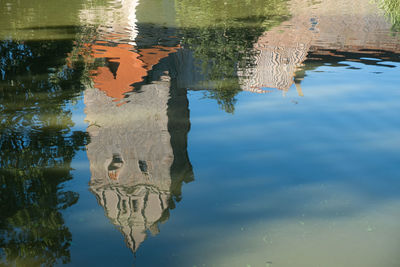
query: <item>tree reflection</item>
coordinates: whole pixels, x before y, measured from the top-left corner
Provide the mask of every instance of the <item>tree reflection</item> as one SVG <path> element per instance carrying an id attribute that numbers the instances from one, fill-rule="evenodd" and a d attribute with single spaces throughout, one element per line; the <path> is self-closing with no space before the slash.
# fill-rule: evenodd
<path id="1" fill-rule="evenodd" d="M 177 0 L 176 4 L 177 20 L 182 29 L 183 37 L 183 44 L 189 49 L 194 51 L 195 58 L 200 61 L 201 67 L 206 81 L 211 81 L 212 85 L 208 82 L 209 90 L 205 93 L 208 97 L 216 99 L 222 108 L 229 113 L 233 114 L 236 94 L 241 90 L 237 70 L 252 67 L 256 55 L 253 46 L 263 32 L 287 19 L 289 15 L 285 0 L 276 0 L 272 1 L 260 0 L 241 1 L 233 0 L 224 1 L 210 0 L 195 1 L 191 0 Z"/>
<path id="2" fill-rule="evenodd" d="M 75 69 L 68 68 L 65 63 L 66 53 L 72 49 L 72 41 L 21 42 L 15 41 L 5 41 L 0 44 L 0 70 L 2 77 L 0 95 L 0 210 L 0 261 L 8 265 L 26 266 L 53 265 L 58 261 L 65 263 L 70 260 L 71 233 L 64 223 L 61 211 L 77 202 L 79 195 L 74 192 L 63 190 L 63 183 L 71 179 L 70 164 L 76 152 L 88 142 L 84 132 L 71 132 L 72 123 L 71 112 L 65 107 L 68 102 L 75 99 L 82 88 L 80 80 L 84 66 L 77 63 Z"/>
<path id="3" fill-rule="evenodd" d="M 392 24 L 392 30 L 396 32 L 400 32 L 400 2 L 397 0 L 377 0 L 379 8 L 381 8 L 386 14 L 386 15 Z"/>

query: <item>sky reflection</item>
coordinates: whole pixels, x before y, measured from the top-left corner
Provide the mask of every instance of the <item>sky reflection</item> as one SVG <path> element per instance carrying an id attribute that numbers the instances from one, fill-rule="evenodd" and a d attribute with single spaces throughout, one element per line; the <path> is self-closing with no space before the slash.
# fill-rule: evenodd
<path id="1" fill-rule="evenodd" d="M 126 265 L 151 266 L 398 266 L 400 201 L 399 194 L 400 94 L 398 21 L 395 13 L 386 2 L 327 0 L 318 1 L 215 0 L 75 1 L 68 5 L 62 2 L 59 7 L 40 0 L 35 7 L 24 1 L 2 3 L 0 38 L 5 39 L 0 45 L 0 111 L 0 179 L 1 183 L 0 264 L 35 265 L 107 266 Z M 45 5 L 50 15 L 42 19 Z"/>

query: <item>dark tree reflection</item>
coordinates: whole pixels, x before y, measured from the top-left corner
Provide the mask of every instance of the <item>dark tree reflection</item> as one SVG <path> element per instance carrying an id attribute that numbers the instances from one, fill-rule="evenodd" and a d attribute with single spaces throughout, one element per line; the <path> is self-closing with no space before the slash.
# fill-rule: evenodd
<path id="1" fill-rule="evenodd" d="M 70 163 L 77 150 L 81 149 L 87 142 L 86 134 L 82 132 L 71 132 L 72 123 L 71 113 L 65 105 L 77 97 L 83 88 L 80 79 L 85 68 L 77 62 L 74 69 L 68 67 L 65 60 L 68 52 L 72 50 L 72 41 L 54 41 L 28 42 L 6 41 L 0 44 L 0 156 L 0 264 L 23 266 L 50 266 L 59 261 L 66 264 L 70 259 L 69 249 L 72 237 L 69 229 L 65 226 L 61 211 L 76 203 L 79 197 L 77 193 L 63 190 L 63 184 L 72 178 Z"/>

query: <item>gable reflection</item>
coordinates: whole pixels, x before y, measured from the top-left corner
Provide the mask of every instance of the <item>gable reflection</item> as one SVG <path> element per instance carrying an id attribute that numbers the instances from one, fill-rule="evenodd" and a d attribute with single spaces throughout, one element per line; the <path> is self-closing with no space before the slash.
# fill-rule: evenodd
<path id="1" fill-rule="evenodd" d="M 190 128 L 188 104 L 185 91 L 176 89 L 169 81 L 158 81 L 151 84 L 141 86 L 140 93 L 135 93 L 125 98 L 126 104 L 119 106 L 101 90 L 92 88 L 85 92 L 85 99 L 87 119 L 90 123 L 88 130 L 91 137 L 91 142 L 87 147 L 87 152 L 90 163 L 91 176 L 90 189 L 112 223 L 118 227 L 124 236 L 128 247 L 135 252 L 147 236 L 147 231 L 154 235 L 159 232 L 158 226 L 169 218 L 169 210 L 174 208 L 174 201 L 180 201 L 182 182 L 188 182 L 193 180 L 192 168 L 187 153 L 187 134 Z"/>

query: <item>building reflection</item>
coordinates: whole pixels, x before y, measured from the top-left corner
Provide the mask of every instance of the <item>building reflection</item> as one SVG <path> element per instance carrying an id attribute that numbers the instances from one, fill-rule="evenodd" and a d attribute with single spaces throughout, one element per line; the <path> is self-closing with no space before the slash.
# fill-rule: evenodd
<path id="1" fill-rule="evenodd" d="M 337 65 L 342 61 L 350 61 L 368 64 L 376 63 L 382 66 L 389 66 L 381 62 L 387 60 L 397 62 L 400 50 L 398 33 L 392 31 L 393 25 L 382 13 L 377 3 L 361 0 L 350 2 L 342 0 L 337 1 L 327 0 L 312 2 L 306 0 L 278 1 L 271 3 L 264 1 L 244 1 L 215 2 L 213 8 L 202 1 L 183 0 L 177 1 L 176 16 L 182 37 L 183 49 L 178 50 L 180 70 L 178 77 L 179 85 L 192 90 L 203 90 L 206 96 L 215 99 L 228 112 L 233 112 L 237 93 L 242 90 L 257 93 L 267 93 L 279 91 L 285 94 L 290 88 L 295 87 L 299 96 L 303 96 L 302 82 L 307 72 L 325 64 Z M 365 61 L 364 57 L 375 58 L 375 61 Z"/>
<path id="2" fill-rule="evenodd" d="M 292 0 L 286 8 L 286 2 L 277 2 L 275 8 L 283 11 L 279 14 L 260 13 L 255 22 L 230 16 L 221 25 L 211 26 L 206 22 L 216 18 L 207 10 L 195 9 L 193 16 L 188 16 L 185 8 L 192 5 L 193 1 L 181 1 L 176 10 L 176 16 L 166 16 L 158 26 L 147 23 L 149 15 L 144 15 L 151 9 L 154 14 L 159 13 L 153 4 L 147 7 L 139 2 L 121 2 L 120 9 L 112 13 L 99 12 L 105 16 L 105 22 L 98 27 L 95 41 L 86 44 L 91 60 L 101 63 L 89 73 L 93 83 L 85 91 L 86 118 L 91 141 L 87 148 L 91 173 L 90 188 L 112 223 L 118 227 L 124 235 L 127 246 L 135 253 L 149 233 L 158 234 L 159 224 L 166 221 L 175 202 L 180 200 L 182 183 L 193 180 L 192 168 L 187 153 L 187 135 L 190 128 L 187 89 L 204 90 L 224 106 L 226 111 L 233 112 L 234 98 L 239 89 L 259 93 L 265 93 L 275 89 L 287 92 L 294 84 L 299 95 L 303 95 L 301 83 L 308 71 L 328 62 L 335 66 L 343 66 L 343 59 L 368 64 L 379 64 L 362 58 L 369 56 L 393 61 L 400 49 L 397 37 L 389 34 L 391 26 L 378 12 L 373 4 L 360 0 L 355 4 L 340 0 L 335 2 L 328 0 L 313 4 L 300 0 Z M 81 14 L 89 24 L 94 24 L 93 14 L 88 11 Z M 343 10 L 349 9 L 355 16 L 334 12 L 337 5 Z M 267 30 L 262 19 L 267 14 L 273 19 Z M 183 20 L 187 17 L 206 18 L 205 21 Z M 242 4 L 245 9 L 253 16 L 251 5 Z M 227 5 L 234 10 L 238 8 L 234 5 Z M 262 6 L 264 1 L 255 1 Z M 167 6 L 173 2 L 165 0 Z"/>
<path id="3" fill-rule="evenodd" d="M 126 94 L 134 89 L 132 85 L 137 83 L 141 83 L 147 75 L 148 71 L 163 58 L 176 51 L 178 47 L 169 47 L 157 46 L 142 49 L 137 52 L 134 52 L 135 47 L 129 44 L 121 44 L 113 45 L 103 41 L 99 41 L 92 45 L 91 48 L 93 58 L 102 58 L 106 60 L 106 65 L 98 68 L 92 72 L 91 78 L 92 77 L 95 87 L 106 93 L 106 95 L 112 98 L 117 102 L 123 100 Z"/>
<path id="4" fill-rule="evenodd" d="M 254 67 L 242 69 L 239 73 L 241 77 L 242 90 L 260 93 L 270 92 L 272 87 L 286 92 L 294 83 L 300 97 L 303 93 L 300 84 L 305 75 L 304 70 L 310 69 L 309 63 L 316 68 L 317 59 L 328 58 L 337 62 L 347 60 L 363 62 L 362 57 L 375 57 L 379 59 L 382 55 L 386 58 L 392 53 L 391 61 L 398 61 L 398 54 L 400 50 L 399 36 L 390 32 L 392 25 L 379 11 L 376 3 L 360 0 L 350 2 L 342 0 L 337 1 L 325 0 L 314 3 L 304 0 L 291 0 L 289 6 L 292 17 L 277 27 L 263 33 L 254 45 L 254 49 L 257 55 Z M 321 60 L 319 66 L 328 62 Z"/>
<path id="5" fill-rule="evenodd" d="M 97 88 L 88 89 L 85 93 L 86 119 L 89 123 L 88 132 L 91 138 L 91 143 L 86 147 L 91 171 L 90 190 L 95 194 L 99 204 L 104 207 L 106 215 L 123 233 L 128 246 L 135 252 L 147 235 L 147 229 L 153 234 L 158 233 L 158 225 L 168 219 L 170 209 L 174 208 L 174 200 L 180 200 L 182 182 L 190 182 L 193 178 L 192 169 L 186 152 L 187 144 L 187 134 L 190 128 L 188 104 L 186 96 L 186 91 L 177 89 L 164 72 L 160 72 L 159 80 L 153 83 L 140 86 L 140 92 L 132 94 L 125 98 L 125 104 L 119 106 L 103 91 Z"/>
<path id="6" fill-rule="evenodd" d="M 181 198 L 182 183 L 193 180 L 192 168 L 187 153 L 187 135 L 190 128 L 188 102 L 185 89 L 177 88 L 170 54 L 176 52 L 179 47 L 176 41 L 168 46 L 157 43 L 140 46 L 141 33 L 152 34 L 150 28 L 130 27 L 136 34 L 125 28 L 126 34 L 120 33 L 118 40 L 109 37 L 114 35 L 106 32 L 101 28 L 99 40 L 87 46 L 91 52 L 91 59 L 102 60 L 104 64 L 91 71 L 93 86 L 86 89 L 84 98 L 86 118 L 89 125 L 87 130 L 92 140 L 86 147 L 91 170 L 90 190 L 96 196 L 98 203 L 105 209 L 105 214 L 124 236 L 126 245 L 135 253 L 150 231 L 155 236 L 159 231 L 159 224 L 168 220 L 170 211 Z M 171 35 L 170 31 L 166 29 L 160 34 Z M 114 20 L 111 25 L 118 25 Z M 134 21 L 132 13 L 129 18 Z"/>
<path id="7" fill-rule="evenodd" d="M 125 237 L 128 246 L 135 252 L 146 237 L 148 229 L 152 234 L 158 234 L 158 225 L 168 219 L 170 209 L 174 208 L 174 200 L 180 200 L 182 182 L 190 182 L 193 178 L 192 169 L 186 152 L 187 144 L 187 135 L 190 126 L 186 92 L 181 92 L 172 86 L 170 81 L 163 80 L 140 87 L 140 93 L 133 94 L 126 98 L 126 104 L 118 107 L 109 96 L 99 89 L 94 88 L 85 92 L 85 99 L 87 120 L 90 124 L 88 131 L 92 142 L 86 147 L 92 176 L 90 182 L 90 190 L 95 194 L 99 204 L 105 209 L 106 215 L 114 225 L 118 226 Z"/>

